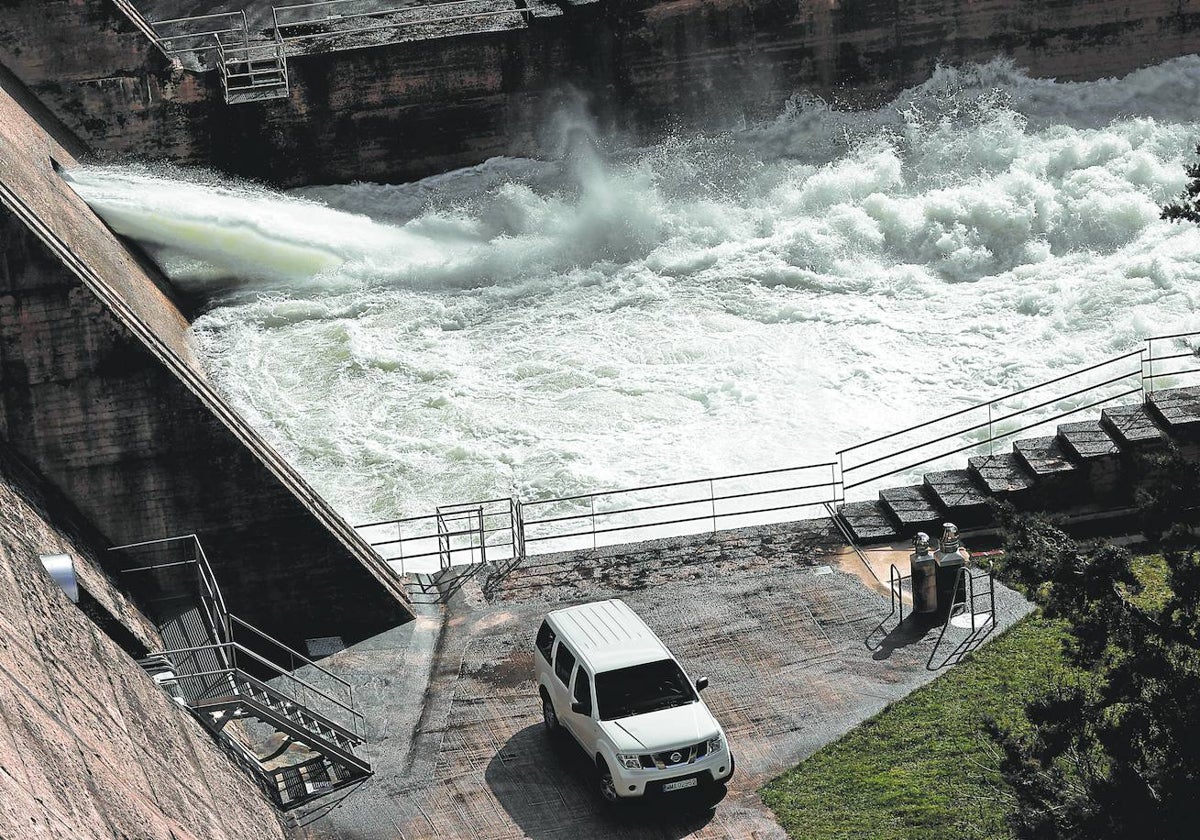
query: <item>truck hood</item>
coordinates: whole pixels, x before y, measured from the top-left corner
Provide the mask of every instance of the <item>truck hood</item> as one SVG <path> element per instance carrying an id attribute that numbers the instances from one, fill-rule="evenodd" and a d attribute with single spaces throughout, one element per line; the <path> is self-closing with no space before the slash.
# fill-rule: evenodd
<path id="1" fill-rule="evenodd" d="M 721 730 L 703 702 L 698 701 L 687 705 L 601 722 L 604 732 L 618 751 L 633 752 L 655 752 L 679 746 L 689 745 L 714 736 Z"/>

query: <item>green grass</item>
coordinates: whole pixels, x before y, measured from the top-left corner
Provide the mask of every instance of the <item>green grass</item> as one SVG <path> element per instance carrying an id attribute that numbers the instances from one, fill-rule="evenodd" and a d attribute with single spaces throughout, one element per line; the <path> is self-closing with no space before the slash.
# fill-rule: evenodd
<path id="1" fill-rule="evenodd" d="M 1020 730 L 1027 727 L 1022 704 L 1059 680 L 1070 681 L 1080 676 L 1062 661 L 1063 626 L 1034 615 L 1025 619 L 930 684 L 924 686 L 765 786 L 760 792 L 791 837 L 812 840 L 823 838 L 956 838 L 995 838 L 1009 835 L 1004 820 L 1009 798 L 997 771 L 1000 754 L 983 728 L 989 715 L 1003 725 Z"/>
<path id="2" fill-rule="evenodd" d="M 1005 820 L 1012 799 L 997 770 L 1000 754 L 983 727 L 989 717 L 1016 731 L 1028 729 L 1023 704 L 1057 684 L 1090 678 L 1064 661 L 1065 626 L 1034 613 L 931 683 L 920 688 L 762 788 L 760 794 L 792 838 L 807 840 L 838 838 L 958 840 L 1010 837 Z M 1135 600 L 1148 607 L 1161 605 L 1170 592 L 1161 555 L 1134 557 L 1133 570 L 1145 587 Z"/>
<path id="3" fill-rule="evenodd" d="M 1131 566 L 1132 570 L 1144 588 L 1133 601 L 1145 609 L 1161 608 L 1171 593 L 1167 580 L 1167 566 L 1162 555 L 1144 555 L 1134 557 Z"/>

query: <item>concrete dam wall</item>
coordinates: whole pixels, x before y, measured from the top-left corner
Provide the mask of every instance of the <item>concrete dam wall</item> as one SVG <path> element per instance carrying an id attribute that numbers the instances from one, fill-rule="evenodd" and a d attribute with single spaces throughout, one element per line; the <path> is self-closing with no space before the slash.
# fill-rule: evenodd
<path id="1" fill-rule="evenodd" d="M 778 114 L 786 97 L 804 90 L 847 105 L 874 103 L 928 77 L 938 61 L 960 63 L 1009 56 L 1036 75 L 1081 80 L 1122 73 L 1200 49 L 1200 10 L 1193 0 L 1142 0 L 1126 3 L 1049 0 L 706 0 L 611 0 L 547 3 L 520 28 L 408 40 L 371 45 L 350 36 L 315 47 L 289 49 L 287 98 L 227 106 L 218 71 L 192 72 L 170 61 L 109 0 L 18 2 L 8 2 L 0 35 L 0 63 L 12 70 L 57 116 L 101 156 L 134 156 L 204 166 L 285 185 L 362 180 L 394 181 L 417 177 L 502 154 L 534 154 L 544 146 L 539 131 L 568 88 L 584 93 L 602 128 L 642 140 L 676 128 L 711 127 Z"/>
<path id="2" fill-rule="evenodd" d="M 54 162 L 69 169 L 75 159 L 5 92 L 0 89 L 0 375 L 4 381 L 0 431 L 11 447 L 65 496 L 109 545 L 190 533 L 201 536 L 233 612 L 295 647 L 321 635 L 360 639 L 405 621 L 409 615 L 401 583 L 376 554 L 210 387 L 190 348 L 187 322 L 152 274 L 102 223 L 54 170 Z"/>

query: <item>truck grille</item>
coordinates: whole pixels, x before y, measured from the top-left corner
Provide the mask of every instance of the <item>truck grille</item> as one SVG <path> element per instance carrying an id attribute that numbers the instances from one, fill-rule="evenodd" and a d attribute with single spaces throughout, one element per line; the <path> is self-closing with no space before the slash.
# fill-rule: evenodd
<path id="1" fill-rule="evenodd" d="M 640 760 L 643 767 L 655 767 L 662 769 L 681 765 L 690 764 L 707 754 L 707 740 L 695 744 L 648 755 L 641 755 Z"/>

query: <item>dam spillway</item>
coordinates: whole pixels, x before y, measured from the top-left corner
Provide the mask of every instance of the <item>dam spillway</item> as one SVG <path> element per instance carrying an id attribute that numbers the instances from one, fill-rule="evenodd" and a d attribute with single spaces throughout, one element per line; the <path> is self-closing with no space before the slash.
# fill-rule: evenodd
<path id="1" fill-rule="evenodd" d="M 527 500 L 827 461 L 837 449 L 1130 350 L 1146 335 L 1195 329 L 1197 231 L 1158 219 L 1160 206 L 1178 194 L 1200 124 L 1200 61 L 1184 57 L 1113 80 L 1074 84 L 1033 79 L 1006 62 L 944 70 L 877 110 L 840 111 L 809 100 L 756 127 L 608 153 L 595 125 L 563 116 L 564 157 L 548 160 L 502 158 L 412 184 L 314 187 L 281 194 L 252 185 L 151 168 L 85 168 L 71 176 L 73 185 L 117 230 L 150 248 L 181 289 L 208 295 L 212 302 L 194 324 L 203 358 L 219 386 L 354 523 L 432 513 L 440 505 L 515 495 Z"/>

